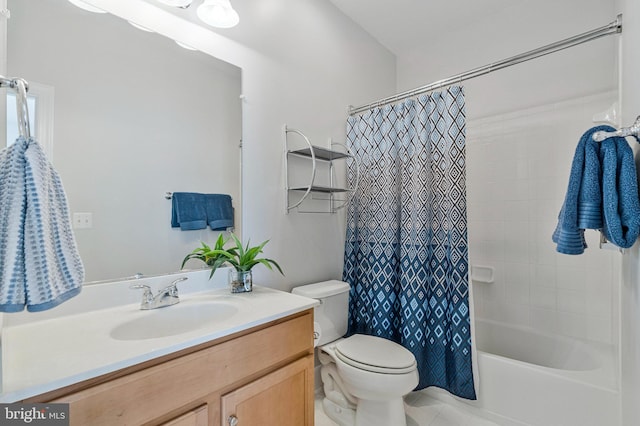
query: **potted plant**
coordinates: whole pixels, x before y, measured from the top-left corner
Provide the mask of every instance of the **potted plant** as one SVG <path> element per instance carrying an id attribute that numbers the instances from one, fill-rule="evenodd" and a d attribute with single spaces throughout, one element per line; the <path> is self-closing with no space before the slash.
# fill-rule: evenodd
<path id="1" fill-rule="evenodd" d="M 248 241 L 245 247 L 236 235 L 232 233 L 233 246 L 225 249 L 224 247 L 229 240 L 224 240 L 222 233 L 218 238 L 213 249 L 203 242 L 201 247 L 195 249 L 184 258 L 181 269 L 183 268 L 187 261 L 191 259 L 197 259 L 208 265 L 211 269 L 210 279 L 219 267 L 227 264 L 233 267 L 229 272 L 229 280 L 232 293 L 247 292 L 252 290 L 252 268 L 260 263 L 272 271 L 274 265 L 280 273 L 284 275 L 283 271 L 276 261 L 266 258 L 259 258 L 258 255 L 262 253 L 264 247 L 270 240 L 265 241 L 257 246 L 251 247 Z"/>

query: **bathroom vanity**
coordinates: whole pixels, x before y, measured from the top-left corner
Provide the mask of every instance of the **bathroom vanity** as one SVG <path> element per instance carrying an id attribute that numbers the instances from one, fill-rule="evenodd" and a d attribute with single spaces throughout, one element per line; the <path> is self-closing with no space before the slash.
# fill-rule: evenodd
<path id="1" fill-rule="evenodd" d="M 274 290 L 258 287 L 251 293 L 233 296 L 221 289 L 187 296 L 176 306 L 143 312 L 135 304 L 4 328 L 3 345 L 9 344 L 21 353 L 13 355 L 9 349 L 3 353 L 4 390 L 2 402 L 48 402 L 69 404 L 71 425 L 233 425 L 290 426 L 313 425 L 313 366 L 313 300 Z M 162 318 L 181 305 L 184 312 L 196 312 L 203 303 L 205 307 L 236 306 L 226 318 L 220 318 L 208 325 L 182 333 L 145 339 L 133 334 L 118 334 L 114 331 L 131 324 L 137 327 L 145 317 L 161 326 Z M 66 349 L 66 361 L 58 357 L 73 340 L 73 347 Z M 76 329 L 64 334 L 75 323 Z M 55 333 L 56 339 L 43 337 Z"/>
<path id="2" fill-rule="evenodd" d="M 313 425 L 313 327 L 312 312 L 306 311 L 265 325 L 202 345 L 29 399 L 24 402 L 62 402 L 70 404 L 71 425 L 131 425 L 154 424 L 186 426 L 216 424 L 231 425 L 234 417 L 238 419 L 238 425 Z"/>

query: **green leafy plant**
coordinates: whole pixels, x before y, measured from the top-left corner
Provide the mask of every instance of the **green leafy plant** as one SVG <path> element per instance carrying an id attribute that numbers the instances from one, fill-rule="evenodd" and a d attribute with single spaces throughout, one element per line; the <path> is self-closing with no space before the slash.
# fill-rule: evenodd
<path id="1" fill-rule="evenodd" d="M 203 242 L 201 247 L 196 248 L 184 258 L 181 268 L 191 259 L 197 259 L 208 265 L 211 269 L 210 279 L 218 268 L 226 264 L 233 267 L 240 272 L 250 271 L 255 266 L 259 264 L 266 266 L 269 270 L 273 270 L 274 265 L 283 276 L 283 271 L 276 261 L 271 259 L 257 257 L 263 252 L 263 248 L 270 241 L 267 240 L 257 246 L 251 247 L 249 241 L 244 246 L 236 235 L 232 233 L 231 238 L 233 246 L 225 249 L 224 247 L 229 240 L 224 240 L 222 233 L 218 238 L 213 249 Z"/>

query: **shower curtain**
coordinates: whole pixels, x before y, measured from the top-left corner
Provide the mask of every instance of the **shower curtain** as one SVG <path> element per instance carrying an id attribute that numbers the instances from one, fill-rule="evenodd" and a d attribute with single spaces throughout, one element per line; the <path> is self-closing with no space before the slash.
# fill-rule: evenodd
<path id="1" fill-rule="evenodd" d="M 421 96 L 395 105 L 377 108 L 347 120 L 347 143 L 354 155 L 359 168 L 359 180 L 357 190 L 347 210 L 347 225 L 343 279 L 350 284 L 349 321 L 348 335 L 360 333 L 383 337 L 400 343 L 416 356 L 420 378 L 418 389 L 437 386 L 463 398 L 476 399 L 473 376 L 469 301 L 465 177 L 465 127 L 464 94 L 462 87 L 454 86 L 444 91 Z M 354 183 L 356 171 L 353 163 L 347 170 L 347 179 Z"/>

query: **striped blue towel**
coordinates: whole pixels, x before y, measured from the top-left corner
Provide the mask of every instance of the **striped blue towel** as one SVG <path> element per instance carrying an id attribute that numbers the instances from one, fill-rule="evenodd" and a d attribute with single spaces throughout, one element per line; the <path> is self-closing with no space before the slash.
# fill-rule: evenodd
<path id="1" fill-rule="evenodd" d="M 7 312 L 20 311 L 24 309 L 25 299 L 24 228 L 24 217 L 26 213 L 26 202 L 24 180 L 25 159 L 24 154 L 27 147 L 26 141 L 20 140 L 0 152 L 0 311 Z"/>
<path id="2" fill-rule="evenodd" d="M 0 265 L 0 312 L 18 312 L 25 308 L 32 312 L 50 309 L 79 293 L 84 279 L 84 270 L 73 235 L 66 196 L 59 176 L 48 161 L 39 144 L 32 139 L 19 138 L 15 144 L 0 153 L 0 196 L 2 200 L 0 211 L 0 254 L 2 261 Z"/>

